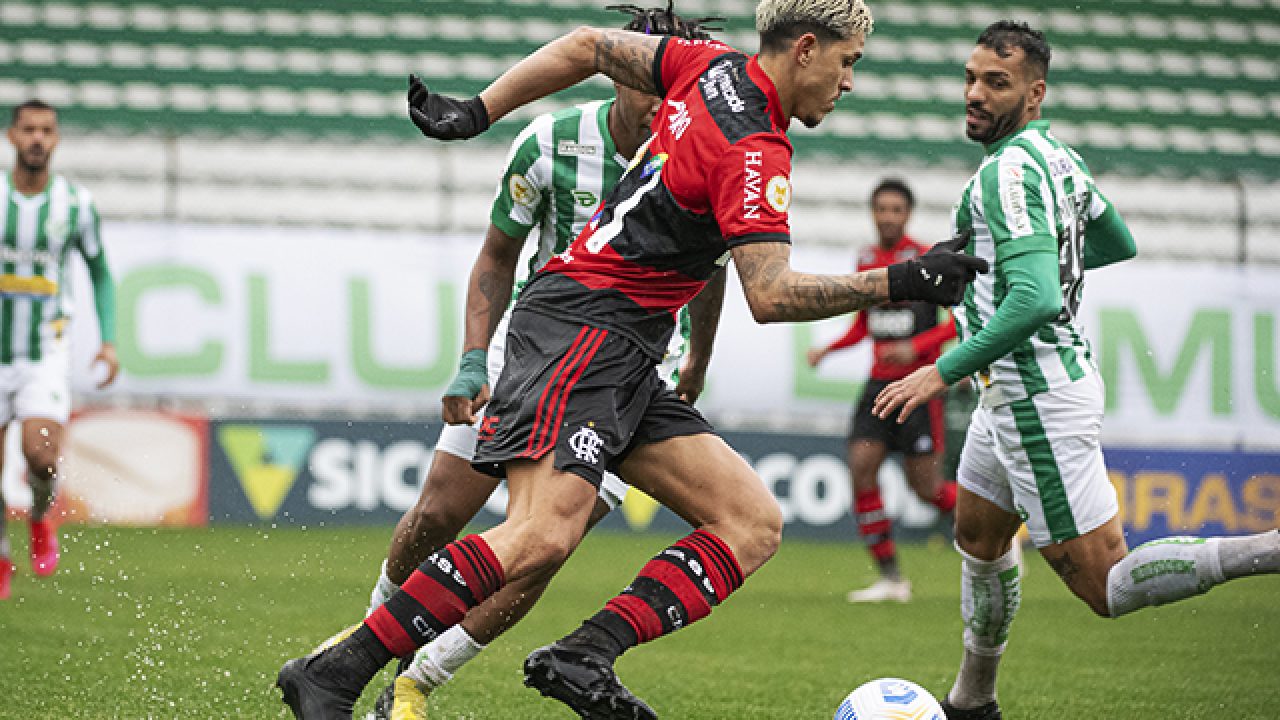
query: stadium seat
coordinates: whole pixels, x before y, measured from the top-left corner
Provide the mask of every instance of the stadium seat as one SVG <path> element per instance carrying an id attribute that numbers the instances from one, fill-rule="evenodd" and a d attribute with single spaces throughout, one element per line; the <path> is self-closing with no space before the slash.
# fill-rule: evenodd
<path id="1" fill-rule="evenodd" d="M 456 0 L 412 6 L 395 0 L 231 3 L 227 0 L 4 0 L 0 5 L 0 64 L 0 103 L 12 104 L 36 95 L 59 106 L 71 132 L 150 139 L 153 144 L 194 136 L 240 142 L 242 176 L 271 175 L 274 183 L 331 173 L 337 182 L 370 183 L 361 163 L 341 162 L 349 145 L 388 146 L 417 139 L 416 131 L 404 119 L 404 76 L 412 70 L 438 91 L 472 94 L 521 56 L 580 23 L 617 25 L 621 17 L 596 0 Z M 1088 0 L 1067 8 L 1011 7 L 954 0 L 895 0 L 871 3 L 878 19 L 865 62 L 858 64 L 854 93 L 820 129 L 792 133 L 799 160 L 833 167 L 850 163 L 867 167 L 935 168 L 957 172 L 972 165 L 978 152 L 960 133 L 961 65 L 981 28 L 1009 12 L 1046 28 L 1055 46 L 1046 111 L 1060 136 L 1078 147 L 1097 174 L 1241 182 L 1263 189 L 1280 180 L 1280 4 L 1275 0 L 1170 0 L 1156 4 L 1121 4 Z M 492 180 L 479 181 L 501 159 L 505 144 L 535 113 L 606 95 L 609 84 L 598 81 L 570 89 L 501 121 L 486 138 L 483 163 L 457 163 L 458 197 L 474 192 L 486 203 Z M 753 0 L 681 0 L 682 12 L 725 16 L 723 37 L 746 51 L 754 50 Z M 236 161 L 196 151 L 181 163 L 193 182 L 233 181 Z M 275 138 L 304 142 L 312 154 L 329 147 L 336 154 L 314 160 L 272 151 Z M 197 156 L 209 169 L 194 170 Z"/>

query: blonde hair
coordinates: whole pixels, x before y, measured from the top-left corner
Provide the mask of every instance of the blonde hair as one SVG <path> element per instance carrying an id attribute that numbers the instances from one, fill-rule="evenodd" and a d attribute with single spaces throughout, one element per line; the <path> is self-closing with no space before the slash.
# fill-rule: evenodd
<path id="1" fill-rule="evenodd" d="M 847 39 L 859 33 L 870 34 L 873 28 L 873 18 L 870 10 L 862 0 L 760 0 L 756 10 L 756 28 L 762 39 L 761 48 L 781 48 L 805 31 L 827 36 L 820 39 Z"/>

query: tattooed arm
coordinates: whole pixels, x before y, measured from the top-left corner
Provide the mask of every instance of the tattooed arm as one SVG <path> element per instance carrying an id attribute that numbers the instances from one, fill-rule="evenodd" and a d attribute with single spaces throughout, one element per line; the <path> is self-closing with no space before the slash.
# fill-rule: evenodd
<path id="1" fill-rule="evenodd" d="M 604 74 L 619 83 L 647 93 L 655 93 L 653 66 L 661 38 L 627 31 L 582 27 L 549 43 L 525 58 L 504 73 L 480 94 L 492 123 L 517 108 L 576 84 L 598 72 Z"/>
<path id="2" fill-rule="evenodd" d="M 760 323 L 806 321 L 826 318 L 863 309 L 889 300 L 888 277 L 885 269 L 841 275 L 822 275 L 797 272 L 790 268 L 790 244 L 778 242 L 760 242 L 734 246 L 731 252 L 753 318 Z"/>
<path id="3" fill-rule="evenodd" d="M 488 401 L 489 393 L 487 378 L 487 348 L 511 298 L 515 271 L 523 240 L 512 237 L 491 224 L 480 252 L 473 266 L 467 290 L 463 352 L 458 374 L 442 394 L 442 418 L 449 424 L 474 423 L 478 412 Z"/>
<path id="4" fill-rule="evenodd" d="M 496 328 L 511 300 L 516 266 L 524 240 L 512 237 L 491 224 L 471 273 L 466 296 L 465 325 L 463 351 L 475 349 L 487 350 Z"/>

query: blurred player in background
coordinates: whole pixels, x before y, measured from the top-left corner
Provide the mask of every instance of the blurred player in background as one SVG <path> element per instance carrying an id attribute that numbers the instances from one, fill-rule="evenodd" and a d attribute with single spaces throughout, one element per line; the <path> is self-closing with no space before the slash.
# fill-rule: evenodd
<path id="1" fill-rule="evenodd" d="M 915 410 L 904 424 L 883 420 L 871 413 L 874 399 L 885 386 L 938 359 L 942 344 L 956 337 L 954 324 L 949 314 L 944 322 L 938 322 L 939 307 L 926 303 L 893 303 L 873 307 L 858 313 L 848 332 L 825 347 L 808 350 L 809 365 L 816 367 L 830 352 L 854 346 L 869 336 L 874 340 L 874 361 L 853 416 L 847 454 L 854 494 L 854 516 L 881 575 L 870 587 L 849 592 L 846 599 L 853 603 L 894 601 L 909 602 L 912 584 L 901 574 L 892 537 L 892 520 L 886 515 L 877 476 L 888 452 L 902 453 L 906 479 L 914 493 L 946 514 L 955 507 L 956 483 L 944 480 L 940 472 L 944 435 L 943 398 L 936 398 Z M 864 249 L 859 258 L 858 271 L 881 268 L 922 254 L 929 249 L 904 233 L 914 207 L 914 195 L 902 180 L 887 179 L 878 184 L 871 194 L 871 208 L 879 239 L 878 245 Z"/>
<path id="2" fill-rule="evenodd" d="M 1085 271 L 1131 258 L 1137 253 L 1131 234 L 1116 209 L 1102 196 L 1081 156 L 1053 136 L 1041 113 L 1051 52 L 1043 34 L 1022 23 L 999 20 L 983 31 L 965 67 L 966 135 L 986 148 L 986 158 L 963 192 L 952 221 L 956 232 L 973 234 L 968 251 L 993 263 L 995 271 L 972 285 L 957 316 L 963 341 L 937 361 L 883 390 L 875 405 L 877 415 L 901 419 L 963 377 L 973 376 L 982 393 L 964 444 L 958 475 L 960 487 L 956 511 L 956 545 L 962 556 L 963 659 L 957 678 L 943 704 L 950 720 L 998 720 L 995 679 L 1011 623 L 1020 602 L 1020 577 L 1011 540 L 1024 520 L 1033 542 L 1068 587 L 1099 616 L 1112 617 L 1198 595 L 1228 580 L 1255 574 L 1280 572 L 1280 532 L 1221 538 L 1169 537 L 1127 551 L 1116 494 L 1107 474 L 1099 442 L 1104 393 L 1091 348 L 1077 319 Z"/>
<path id="3" fill-rule="evenodd" d="M 98 387 L 112 383 L 118 369 L 114 343 L 114 289 L 101 243 L 98 214 L 88 190 L 50 172 L 50 161 L 60 138 L 56 109 L 35 99 L 14 107 L 7 136 L 16 154 L 12 172 L 0 180 L 0 232 L 3 238 L 0 262 L 0 426 L 19 421 L 22 447 L 33 497 L 30 519 L 30 554 L 35 575 L 48 576 L 55 572 L 60 554 L 54 522 L 48 514 L 54 499 L 63 432 L 71 407 L 67 328 L 72 305 L 66 287 L 69 254 L 74 248 L 85 260 L 91 277 L 102 345 L 93 362 L 102 362 L 107 372 Z M 0 600 L 9 596 L 12 572 L 3 498 L 0 494 Z"/>
<path id="4" fill-rule="evenodd" d="M 455 539 L 497 488 L 498 479 L 471 468 L 477 435 L 476 419 L 501 371 L 513 284 L 517 294 L 532 274 L 555 255 L 561 254 L 583 229 L 649 135 L 660 98 L 615 83 L 615 99 L 588 103 L 537 117 L 515 138 L 491 213 L 491 225 L 472 271 L 467 297 L 464 351 L 458 374 L 443 396 L 445 422 L 417 504 L 403 515 L 393 535 L 388 555 L 371 596 L 367 615 L 383 604 L 430 554 Z M 528 612 L 545 588 L 549 575 L 512 582 L 457 624 L 417 651 L 410 665 L 379 698 L 378 713 L 400 720 L 426 717 L 426 696 Z M 723 299 L 723 271 L 682 313 L 658 372 L 685 402 L 693 403 L 702 390 Z M 670 4 L 665 8 L 642 9 L 633 5 L 609 6 L 633 16 L 623 29 L 641 33 L 696 39 L 710 38 L 702 24 L 716 19 L 682 20 Z M 593 525 L 624 499 L 628 487 L 614 474 L 605 473 L 589 524 Z M 516 284 L 517 260 L 527 237 L 536 230 L 537 248 Z"/>
<path id="5" fill-rule="evenodd" d="M 756 10 L 762 52 L 752 58 L 721 44 L 582 27 L 548 44 L 504 73 L 478 96 L 460 101 L 411 86 L 410 117 L 425 134 L 442 140 L 474 137 L 514 109 L 602 72 L 620 83 L 665 98 L 653 135 L 571 248 L 549 261 L 522 291 L 508 325 L 506 362 L 478 433 L 475 467 L 506 474 L 510 493 L 507 520 L 493 529 L 452 542 L 427 559 L 352 635 L 321 653 L 287 662 L 277 677 L 286 703 L 302 718 L 347 718 L 364 685 L 391 659 L 419 647 L 462 620 L 468 611 L 513 580 L 553 574 L 580 542 L 605 470 L 614 470 L 689 522 L 696 530 L 655 556 L 628 587 L 573 633 L 525 659 L 525 683 L 589 718 L 655 718 L 654 711 L 619 682 L 612 668 L 619 654 L 704 618 L 775 552 L 782 535 L 782 511 L 749 464 L 718 437 L 694 407 L 678 399 L 654 370 L 675 331 L 677 309 L 697 295 L 732 257 L 753 315 L 759 323 L 810 320 L 851 312 L 891 299 L 954 303 L 984 262 L 944 248 L 883 270 L 845 275 L 814 275 L 791 270 L 789 225 L 791 147 L 785 133 L 792 117 L 815 127 L 852 86 L 853 64 L 860 56 L 872 19 L 862 0 L 763 0 Z"/>

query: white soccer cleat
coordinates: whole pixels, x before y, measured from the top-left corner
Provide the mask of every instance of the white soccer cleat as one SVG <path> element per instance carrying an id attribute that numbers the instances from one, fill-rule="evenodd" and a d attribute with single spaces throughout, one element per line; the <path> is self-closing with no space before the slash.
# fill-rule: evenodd
<path id="1" fill-rule="evenodd" d="M 905 579 L 892 579 L 882 577 L 866 588 L 849 592 L 846 598 L 849 603 L 880 603 L 894 601 L 901 603 L 908 603 L 911 599 L 911 583 Z"/>

